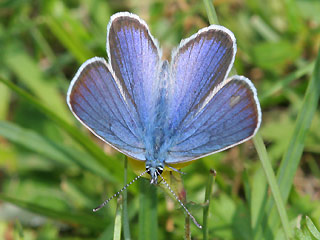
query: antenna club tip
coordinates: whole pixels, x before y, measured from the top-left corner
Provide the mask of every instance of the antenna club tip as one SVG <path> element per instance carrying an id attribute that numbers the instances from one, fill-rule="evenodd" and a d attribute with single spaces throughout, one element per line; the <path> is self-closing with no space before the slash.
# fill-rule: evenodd
<path id="1" fill-rule="evenodd" d="M 96 208 L 92 209 L 93 212 L 97 212 L 98 210 L 99 209 Z"/>

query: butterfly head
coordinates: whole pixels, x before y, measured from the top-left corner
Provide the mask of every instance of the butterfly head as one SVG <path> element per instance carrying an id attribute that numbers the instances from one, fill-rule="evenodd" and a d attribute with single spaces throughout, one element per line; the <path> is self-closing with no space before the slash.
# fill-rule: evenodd
<path id="1" fill-rule="evenodd" d="M 158 179 L 157 181 L 159 175 L 162 174 L 162 173 L 164 169 L 164 164 L 160 162 L 156 162 L 152 161 L 146 163 L 146 167 L 147 173 L 151 176 L 150 183 L 152 184 L 156 184 L 158 183 Z"/>

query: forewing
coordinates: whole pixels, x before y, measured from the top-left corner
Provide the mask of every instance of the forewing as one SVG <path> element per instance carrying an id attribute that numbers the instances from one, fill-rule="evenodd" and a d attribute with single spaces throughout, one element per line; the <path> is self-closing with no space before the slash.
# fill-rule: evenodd
<path id="1" fill-rule="evenodd" d="M 119 80 L 122 86 L 127 89 L 128 97 L 135 106 L 138 112 L 139 118 L 142 124 L 144 128 L 151 119 L 152 108 L 155 107 L 158 92 L 159 80 L 159 73 L 161 68 L 160 51 L 156 42 L 151 35 L 147 26 L 146 23 L 137 16 L 129 13 L 119 13 L 112 16 L 108 27 L 107 42 L 107 49 L 109 57 L 109 61 L 116 76 Z"/>
<path id="2" fill-rule="evenodd" d="M 198 158 L 217 152 L 221 151 L 241 143 L 254 136 L 260 125 L 261 119 L 261 115 L 260 106 L 257 97 L 256 90 L 250 80 L 240 76 L 234 76 L 216 87 L 208 97 L 206 105 L 200 108 L 182 122 L 181 127 L 178 132 L 171 147 L 168 152 L 169 158 L 165 161 L 168 163 L 175 163 L 192 160 Z"/>
<path id="3" fill-rule="evenodd" d="M 187 39 L 182 41 L 178 49 L 173 54 L 171 65 L 172 78 L 169 97 L 168 131 L 173 135 L 177 129 L 179 129 L 182 122 L 188 115 L 191 112 L 195 111 L 204 101 L 213 89 L 226 78 L 232 66 L 236 51 L 236 45 L 233 33 L 221 26 L 212 25 L 199 31 L 199 32 Z"/>
<path id="4" fill-rule="evenodd" d="M 141 160 L 145 160 L 145 148 L 142 139 L 142 129 L 135 106 L 126 98 L 127 92 L 116 79 L 113 75 L 106 61 L 102 58 L 94 58 L 85 62 L 80 68 L 72 81 L 68 91 L 67 101 L 70 108 L 74 115 L 92 132 L 101 139 L 110 144 L 115 148 L 129 156 Z"/>

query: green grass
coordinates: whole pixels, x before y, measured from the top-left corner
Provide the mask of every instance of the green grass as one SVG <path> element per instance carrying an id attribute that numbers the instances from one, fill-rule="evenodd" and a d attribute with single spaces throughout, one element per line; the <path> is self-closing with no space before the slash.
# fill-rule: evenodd
<path id="1" fill-rule="evenodd" d="M 10 235 L 17 239 L 188 239 L 289 239 L 319 239 L 320 199 L 317 193 L 320 186 L 320 134 L 319 127 L 320 59 L 319 55 L 320 35 L 320 2 L 315 0 L 273 0 L 213 1 L 164 1 L 117 1 L 89 0 L 11 1 L 7 0 L 0 3 L 0 123 L 0 239 Z M 65 97 L 70 81 L 81 64 L 86 60 L 94 56 L 106 57 L 105 47 L 106 29 L 110 15 L 120 10 L 134 12 L 146 20 L 154 36 L 160 41 L 165 57 L 169 58 L 170 50 L 185 38 L 211 23 L 219 23 L 233 31 L 237 39 L 238 51 L 233 72 L 249 77 L 256 86 L 263 113 L 262 125 L 257 138 L 227 151 L 198 160 L 182 170 L 188 174 L 182 176 L 188 199 L 187 207 L 204 229 L 199 229 L 187 218 L 178 203 L 160 188 L 155 188 L 146 180 L 139 180 L 128 188 L 119 200 L 114 199 L 96 214 L 91 210 L 119 190 L 135 176 L 123 156 L 106 146 L 81 126 L 67 108 Z M 216 169 L 216 177 L 210 176 L 210 169 Z"/>

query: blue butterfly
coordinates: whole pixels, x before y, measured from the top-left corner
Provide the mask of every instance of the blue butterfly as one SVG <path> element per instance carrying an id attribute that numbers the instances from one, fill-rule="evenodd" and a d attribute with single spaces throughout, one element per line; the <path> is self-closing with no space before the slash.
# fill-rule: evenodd
<path id="1" fill-rule="evenodd" d="M 108 25 L 106 46 L 109 62 L 103 58 L 95 57 L 86 61 L 80 68 L 71 82 L 67 96 L 67 102 L 74 116 L 95 135 L 119 151 L 132 158 L 145 162 L 146 172 L 150 174 L 152 183 L 156 183 L 166 166 L 174 169 L 173 165 L 190 161 L 227 149 L 243 142 L 253 137 L 259 128 L 261 121 L 261 112 L 256 90 L 250 80 L 242 76 L 234 76 L 227 78 L 233 64 L 236 52 L 236 41 L 232 32 L 224 27 L 213 25 L 202 29 L 190 37 L 181 41 L 180 45 L 172 53 L 171 61 L 163 60 L 161 50 L 157 42 L 150 33 L 147 24 L 136 15 L 126 12 L 113 15 Z"/>

